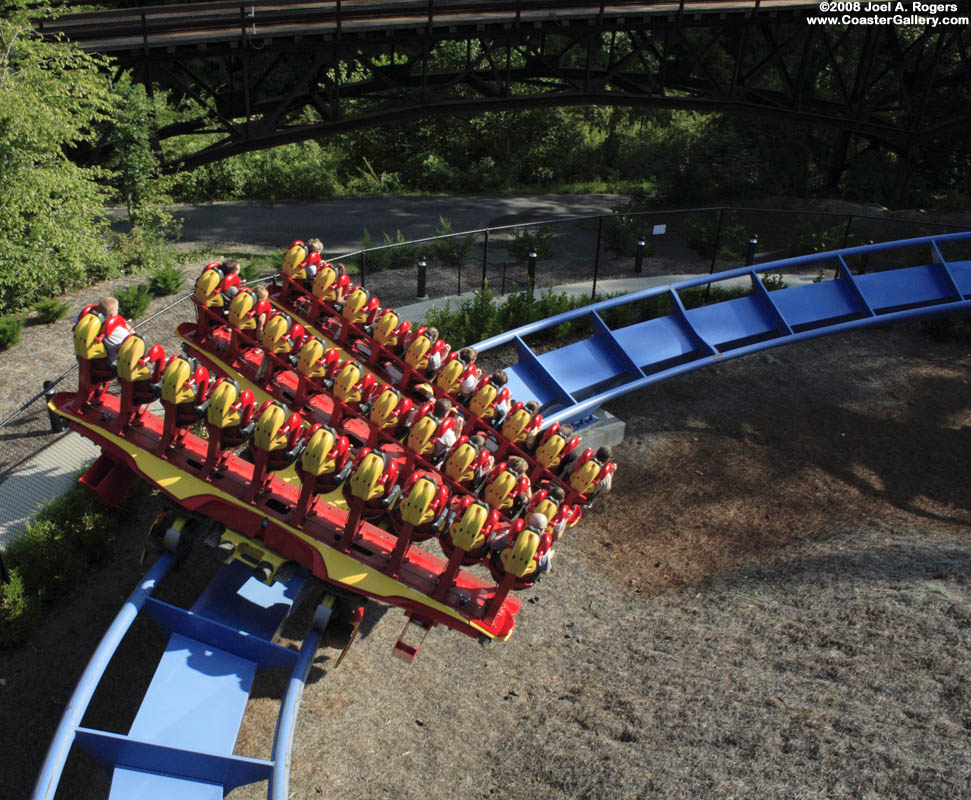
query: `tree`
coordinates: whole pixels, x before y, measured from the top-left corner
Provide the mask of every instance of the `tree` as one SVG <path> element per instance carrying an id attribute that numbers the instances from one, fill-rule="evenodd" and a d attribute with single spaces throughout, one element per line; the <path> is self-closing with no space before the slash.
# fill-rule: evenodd
<path id="1" fill-rule="evenodd" d="M 129 75 L 123 74 L 114 88 L 117 106 L 107 138 L 110 155 L 106 165 L 112 172 L 112 181 L 119 199 L 124 203 L 128 216 L 129 230 L 126 237 L 119 237 L 118 244 L 123 269 L 157 268 L 166 264 L 166 234 L 177 235 L 181 223 L 174 218 L 166 205 L 172 201 L 168 194 L 172 180 L 161 175 L 159 162 L 152 140 L 154 107 L 143 85 L 132 82 Z"/>
<path id="2" fill-rule="evenodd" d="M 93 141 L 98 125 L 110 117 L 114 102 L 106 75 L 100 71 L 104 59 L 86 54 L 73 45 L 44 38 L 35 31 L 23 3 L 2 1 L 0 20 L 0 313 L 28 306 L 40 297 L 57 295 L 105 276 L 112 267 L 112 256 L 106 248 L 108 190 L 97 181 L 104 175 L 95 169 L 78 167 L 67 156 L 68 147 L 78 142 Z M 51 11 L 34 7 L 30 13 L 36 17 Z"/>

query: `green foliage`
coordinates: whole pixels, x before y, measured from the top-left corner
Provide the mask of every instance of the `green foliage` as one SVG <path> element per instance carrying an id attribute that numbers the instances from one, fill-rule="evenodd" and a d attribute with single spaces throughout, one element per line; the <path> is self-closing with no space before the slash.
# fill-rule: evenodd
<path id="1" fill-rule="evenodd" d="M 115 172 L 115 186 L 121 200 L 125 205 L 131 230 L 153 231 L 166 230 L 172 222 L 171 215 L 164 210 L 163 204 L 169 201 L 167 191 L 172 180 L 162 176 L 158 159 L 152 146 L 153 106 L 142 84 L 133 84 L 128 75 L 122 75 L 116 87 L 118 106 L 108 135 L 112 153 L 107 166 Z"/>
<path id="2" fill-rule="evenodd" d="M 508 295 L 502 303 L 498 303 L 488 284 L 484 289 L 465 299 L 457 310 L 452 310 L 450 301 L 442 308 L 432 308 L 426 314 L 425 325 L 437 327 L 441 336 L 455 348 L 466 346 L 531 322 L 544 319 L 606 299 L 611 296 L 599 296 L 593 301 L 587 296 L 572 297 L 549 289 L 534 298 L 525 292 Z M 657 294 L 634 302 L 616 306 L 597 312 L 612 330 L 672 313 L 666 294 Z M 752 294 L 750 289 L 714 285 L 707 287 L 694 287 L 678 293 L 686 309 L 734 299 Z M 560 341 L 581 335 L 588 330 L 588 318 L 581 316 L 536 335 L 536 341 Z"/>
<path id="3" fill-rule="evenodd" d="M 152 301 L 152 294 L 147 284 L 139 284 L 117 291 L 116 296 L 119 303 L 119 313 L 127 319 L 134 319 L 143 315 Z"/>
<path id="4" fill-rule="evenodd" d="M 149 279 L 148 288 L 150 294 L 156 297 L 161 297 L 175 294 L 183 287 L 185 276 L 180 268 L 170 265 L 162 265 L 154 269 Z"/>
<path id="5" fill-rule="evenodd" d="M 400 192 L 402 188 L 399 173 L 395 171 L 378 173 L 368 158 L 362 157 L 363 166 L 359 167 L 355 175 L 351 176 L 348 181 L 348 189 L 350 193 L 377 194 L 391 194 Z"/>
<path id="6" fill-rule="evenodd" d="M 728 219 L 723 219 L 720 233 L 718 229 L 718 216 L 713 214 L 710 218 L 706 216 L 701 219 L 693 218 L 687 222 L 687 245 L 704 258 L 709 259 L 713 257 L 716 245 L 716 236 L 718 240 L 718 259 L 726 261 L 741 261 L 746 241 L 745 227 Z"/>
<path id="7" fill-rule="evenodd" d="M 400 229 L 396 231 L 394 239 L 387 233 L 383 234 L 383 244 L 376 244 L 372 238 L 367 228 L 364 228 L 362 238 L 362 250 L 365 250 L 365 268 L 368 273 L 378 272 L 398 268 L 414 267 L 424 255 L 424 245 L 403 245 L 406 240 Z M 387 247 L 387 245 L 399 245 L 394 247 Z M 382 249 L 371 249 L 377 247 Z"/>
<path id="8" fill-rule="evenodd" d="M 277 272 L 271 261 L 266 259 L 256 259 L 258 260 L 248 261 L 243 263 L 240 270 L 240 276 L 242 280 L 247 283 L 256 281 L 268 274 Z M 282 256 L 278 262 L 282 264 Z"/>
<path id="9" fill-rule="evenodd" d="M 114 508 L 104 506 L 77 482 L 65 493 L 42 508 L 28 525 L 25 532 L 9 546 L 4 554 L 5 563 L 10 571 L 11 582 L 0 586 L 0 647 L 8 647 L 24 642 L 39 620 L 44 605 L 66 597 L 89 568 L 104 563 L 113 552 L 118 524 L 131 515 L 135 506 L 147 493 L 147 486 L 139 480 L 126 501 Z"/>
<path id="10" fill-rule="evenodd" d="M 26 640 L 41 618 L 42 606 L 40 598 L 36 595 L 28 593 L 25 589 L 24 582 L 19 570 L 11 569 L 8 583 L 0 583 L 0 648 L 12 647 Z"/>
<path id="11" fill-rule="evenodd" d="M 538 228 L 520 228 L 512 231 L 512 241 L 508 243 L 507 247 L 511 257 L 518 263 L 526 263 L 530 252 L 535 251 L 539 260 L 549 260 L 554 256 L 553 242 L 556 232 L 555 227 L 548 225 L 544 225 Z"/>
<path id="12" fill-rule="evenodd" d="M 24 324 L 24 320 L 21 316 L 12 314 L 0 316 L 0 351 L 7 349 L 19 343 Z"/>
<path id="13" fill-rule="evenodd" d="M 557 293 L 550 289 L 533 298 L 526 292 L 511 294 L 500 304 L 496 304 L 494 295 L 487 283 L 485 288 L 464 300 L 458 310 L 452 311 L 450 301 L 442 308 L 432 308 L 426 314 L 425 325 L 437 327 L 441 336 L 456 349 L 530 322 L 542 319 L 589 304 L 589 297 L 569 297 L 564 293 Z M 569 333 L 574 323 L 567 323 L 550 334 L 551 338 Z"/>
<path id="14" fill-rule="evenodd" d="M 60 296 L 65 290 L 85 285 L 92 277 L 111 270 L 113 256 L 105 247 L 107 189 L 98 181 L 105 176 L 97 170 L 80 168 L 66 157 L 70 148 L 96 140 L 98 124 L 111 116 L 114 105 L 106 75 L 100 71 L 107 62 L 66 43 L 46 39 L 34 32 L 31 18 L 45 15 L 47 9 L 6 2 L 0 24 L 0 166 L 0 313 L 27 307 L 42 297 Z"/>
<path id="15" fill-rule="evenodd" d="M 436 228 L 436 235 L 449 238 L 440 239 L 432 243 L 433 257 L 438 264 L 445 266 L 457 266 L 465 262 L 469 257 L 475 244 L 475 235 L 457 235 L 453 234 L 452 226 L 449 220 L 439 217 L 439 224 Z"/>
<path id="16" fill-rule="evenodd" d="M 60 527 L 51 519 L 40 517 L 27 525 L 26 531 L 8 547 L 6 554 L 22 575 L 26 585 L 34 589 L 40 600 L 53 600 L 64 595 L 83 573 L 85 565 L 81 552 L 72 539 L 66 538 Z"/>
<path id="17" fill-rule="evenodd" d="M 604 219 L 602 235 L 604 244 L 618 256 L 634 256 L 637 247 L 637 243 L 644 235 L 645 247 L 645 256 L 653 255 L 655 248 L 653 240 L 645 234 L 650 233 L 651 223 L 643 217 L 622 214 L 612 216 Z"/>
<path id="18" fill-rule="evenodd" d="M 429 309 L 426 314 L 426 325 L 436 327 L 439 331 L 441 337 L 452 345 L 453 349 L 462 347 L 487 337 L 497 330 L 496 322 L 497 310 L 494 302 L 495 296 L 486 282 L 485 288 L 464 300 L 457 311 L 451 310 L 451 301 L 446 301 L 445 307 Z"/>
<path id="19" fill-rule="evenodd" d="M 841 248 L 846 230 L 846 222 L 824 225 L 820 219 L 811 216 L 805 217 L 801 215 L 797 217 L 792 236 L 791 251 L 794 255 L 798 255 L 821 252 L 825 252 Z M 847 247 L 858 243 L 852 233 L 847 242 Z"/>
<path id="20" fill-rule="evenodd" d="M 66 314 L 69 306 L 67 302 L 62 301 L 57 298 L 45 298 L 34 303 L 33 309 L 37 312 L 40 324 L 50 324 L 59 320 Z"/>
<path id="21" fill-rule="evenodd" d="M 787 288 L 787 284 L 783 275 L 780 274 L 766 273 L 761 276 L 761 281 L 763 285 L 769 291 L 774 291 Z"/>
<path id="22" fill-rule="evenodd" d="M 174 197 L 186 202 L 203 202 L 217 200 L 235 200 L 260 201 L 272 204 L 285 200 L 316 201 L 329 199 L 337 195 L 342 187 L 340 168 L 343 159 L 339 149 L 313 141 L 309 141 L 250 152 L 176 175 L 171 190 Z M 186 142 L 186 148 L 201 141 L 202 136 Z M 168 151 L 169 157 L 178 157 L 178 151 Z"/>

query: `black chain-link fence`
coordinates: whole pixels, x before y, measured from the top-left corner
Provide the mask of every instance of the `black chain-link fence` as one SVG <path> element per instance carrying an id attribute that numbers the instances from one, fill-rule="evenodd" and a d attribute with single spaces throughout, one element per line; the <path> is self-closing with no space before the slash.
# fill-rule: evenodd
<path id="1" fill-rule="evenodd" d="M 552 220 L 465 232 L 403 243 L 394 243 L 349 254 L 342 259 L 356 276 L 385 305 L 399 308 L 479 290 L 487 284 L 498 295 L 523 291 L 532 286 L 536 292 L 568 286 L 591 294 L 620 294 L 641 288 L 644 278 L 661 275 L 694 275 L 833 249 L 959 230 L 961 226 L 847 214 L 740 208 L 705 208 L 668 211 L 657 211 Z M 854 263 L 848 265 L 855 271 L 880 269 L 880 264 Z"/>
<path id="2" fill-rule="evenodd" d="M 842 247 L 957 231 L 959 226 L 860 215 L 739 208 L 703 208 L 562 219 L 491 228 L 375 247 L 341 256 L 356 282 L 363 283 L 384 305 L 407 310 L 407 316 L 419 321 L 431 304 L 479 290 L 487 284 L 498 295 L 525 291 L 568 290 L 577 295 L 618 295 L 641 289 L 652 278 L 672 276 L 670 280 Z M 61 449 L 47 460 L 76 469 L 91 454 L 77 435 L 53 432 L 41 385 L 34 394 L 0 423 L 0 510 L 0 550 L 38 498 L 48 498 L 50 468 L 33 465 L 37 453 L 56 444 Z M 177 325 L 195 319 L 195 308 L 187 295 L 135 326 L 138 333 L 172 353 L 178 350 Z M 911 254 L 899 251 L 880 258 L 849 258 L 846 265 L 855 273 L 897 266 Z M 76 368 L 48 380 L 48 391 L 74 388 Z M 971 258 L 971 254 L 950 249 L 942 253 L 946 259 Z M 913 263 L 927 263 L 926 246 Z"/>

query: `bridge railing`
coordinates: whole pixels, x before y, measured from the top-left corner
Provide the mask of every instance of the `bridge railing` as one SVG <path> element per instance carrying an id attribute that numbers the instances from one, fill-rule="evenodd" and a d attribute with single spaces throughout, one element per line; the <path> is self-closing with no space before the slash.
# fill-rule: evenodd
<path id="1" fill-rule="evenodd" d="M 573 0 L 565 4 L 560 0 L 394 0 L 362 0 L 348 4 L 302 0 L 275 0 L 269 4 L 245 0 L 216 0 L 208 2 L 170 3 L 139 2 L 130 7 L 66 13 L 52 20 L 36 20 L 38 31 L 54 35 L 61 33 L 92 49 L 107 50 L 130 47 L 134 39 L 144 49 L 179 44 L 178 37 L 206 31 L 205 41 L 263 39 L 268 37 L 319 34 L 340 36 L 345 32 L 362 29 L 380 20 L 397 29 L 427 30 L 473 24 L 512 27 L 562 23 L 567 20 L 617 18 L 655 14 L 678 15 L 701 13 L 726 13 L 755 14 L 761 11 L 791 11 L 792 4 L 771 0 L 679 0 L 675 6 L 668 0 Z M 195 40 L 183 44 L 195 45 Z"/>

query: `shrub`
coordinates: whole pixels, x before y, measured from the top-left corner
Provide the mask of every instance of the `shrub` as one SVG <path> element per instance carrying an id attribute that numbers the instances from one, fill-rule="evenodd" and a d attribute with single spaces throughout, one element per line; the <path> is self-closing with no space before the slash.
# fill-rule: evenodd
<path id="1" fill-rule="evenodd" d="M 602 235 L 605 244 L 616 256 L 634 256 L 639 238 L 650 232 L 651 223 L 643 217 L 627 215 L 615 215 L 604 219 Z M 653 240 L 645 238 L 645 256 L 653 255 L 655 247 Z"/>
<path id="2" fill-rule="evenodd" d="M 28 524 L 24 533 L 7 548 L 6 555 L 22 576 L 27 589 L 41 600 L 51 600 L 64 595 L 83 573 L 85 565 L 83 556 L 73 540 L 65 536 L 63 530 L 51 519 L 40 518 Z"/>
<path id="3" fill-rule="evenodd" d="M 719 235 L 717 217 L 705 217 L 702 221 L 690 220 L 687 224 L 687 245 L 704 258 L 713 258 L 716 244 L 716 234 L 718 234 L 718 258 L 728 261 L 741 261 L 746 241 L 745 228 L 740 224 L 724 221 Z"/>
<path id="4" fill-rule="evenodd" d="M 365 268 L 368 273 L 377 272 L 398 268 L 415 266 L 423 255 L 422 249 L 425 245 L 405 245 L 406 239 L 399 229 L 393 239 L 388 233 L 383 233 L 384 241 L 382 245 L 375 244 L 367 228 L 363 229 L 362 250 L 366 251 L 365 255 Z M 399 245 L 395 247 L 387 247 L 383 245 Z M 379 246 L 382 249 L 371 249 Z"/>
<path id="5" fill-rule="evenodd" d="M 250 283 L 258 280 L 268 274 L 277 272 L 269 260 L 260 260 L 243 263 L 241 267 L 240 274 L 241 279 L 246 283 Z M 278 260 L 282 263 L 282 257 Z"/>
<path id="6" fill-rule="evenodd" d="M 184 284 L 185 278 L 182 270 L 178 267 L 170 265 L 163 265 L 155 268 L 149 278 L 148 289 L 153 296 L 160 297 L 172 295 L 178 292 Z"/>
<path id="7" fill-rule="evenodd" d="M 448 301 L 444 308 L 432 308 L 426 314 L 425 324 L 438 328 L 440 335 L 455 348 L 461 347 L 485 339 L 509 329 L 589 304 L 590 300 L 585 297 L 570 298 L 564 293 L 554 293 L 551 288 L 537 297 L 530 297 L 526 291 L 509 295 L 502 304 L 497 304 L 488 283 L 484 289 L 465 299 L 458 310 L 453 311 Z M 548 335 L 551 339 L 566 335 L 584 324 L 581 319 L 559 327 Z"/>
<path id="8" fill-rule="evenodd" d="M 56 322 L 64 316 L 68 309 L 68 303 L 55 298 L 46 298 L 36 302 L 33 307 L 38 314 L 38 318 L 41 324 L 50 324 Z"/>
<path id="9" fill-rule="evenodd" d="M 10 572 L 10 583 L 0 585 L 0 647 L 11 646 L 24 641 L 39 621 L 44 604 L 69 594 L 88 566 L 103 563 L 112 553 L 116 539 L 116 527 L 148 493 L 148 485 L 141 481 L 136 481 L 127 500 L 113 509 L 104 506 L 80 484 L 76 483 L 64 494 L 50 502 L 39 511 L 24 533 L 8 547 L 4 557 Z"/>
<path id="10" fill-rule="evenodd" d="M 538 228 L 525 228 L 513 231 L 512 235 L 513 239 L 507 246 L 511 256 L 519 263 L 526 263 L 530 252 L 535 250 L 538 260 L 549 260 L 554 256 L 553 243 L 555 229 L 551 226 L 545 225 Z"/>
<path id="11" fill-rule="evenodd" d="M 39 598 L 26 591 L 20 572 L 15 568 L 10 571 L 8 583 L 0 583 L 0 648 L 15 646 L 24 641 L 39 621 L 41 616 L 41 602 Z"/>
<path id="12" fill-rule="evenodd" d="M 19 343 L 24 323 L 24 319 L 17 315 L 6 315 L 0 316 L 0 351 L 7 349 Z"/>
<path id="13" fill-rule="evenodd" d="M 432 250 L 435 260 L 440 264 L 446 266 L 458 266 L 467 260 L 475 244 L 475 238 L 472 234 L 463 236 L 453 234 L 451 222 L 441 216 L 436 231 L 437 236 L 449 237 L 434 241 Z"/>
<path id="14" fill-rule="evenodd" d="M 133 319 L 143 315 L 151 302 L 153 296 L 146 284 L 139 284 L 117 292 L 116 297 L 119 302 L 119 314 L 128 319 Z"/>

